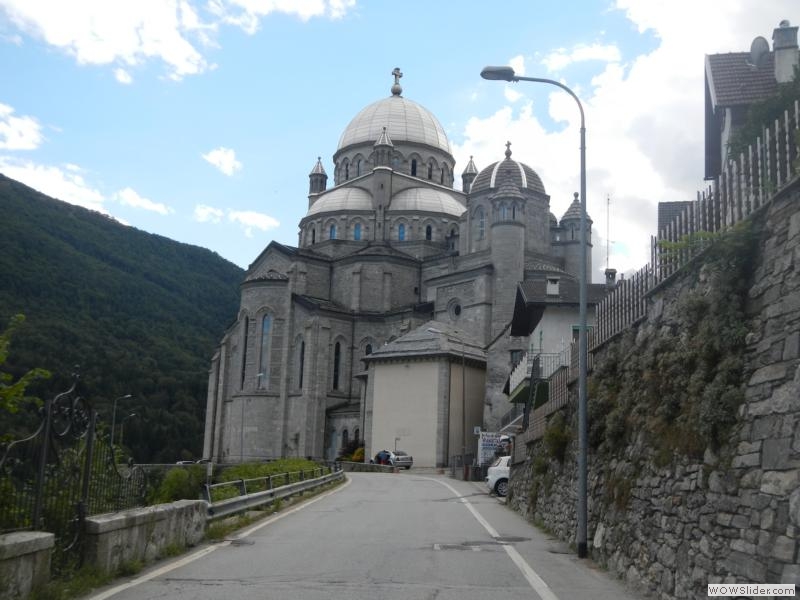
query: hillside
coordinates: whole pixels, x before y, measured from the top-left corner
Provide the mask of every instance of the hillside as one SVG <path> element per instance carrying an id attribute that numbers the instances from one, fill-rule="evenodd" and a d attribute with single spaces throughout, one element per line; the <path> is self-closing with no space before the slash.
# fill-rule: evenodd
<path id="1" fill-rule="evenodd" d="M 99 409 L 101 421 L 109 422 L 111 399 L 131 393 L 134 397 L 118 405 L 117 420 L 134 411 L 137 415 L 125 424 L 125 440 L 138 462 L 174 461 L 183 457 L 198 457 L 202 449 L 203 423 L 209 361 L 215 347 L 238 308 L 238 286 L 244 271 L 209 250 L 184 244 L 123 225 L 103 215 L 47 197 L 22 184 L 0 175 L 0 328 L 4 329 L 11 315 L 24 312 L 27 321 L 12 342 L 7 369 L 16 374 L 36 366 L 52 371 L 54 378 L 32 391 L 41 397 L 63 389 L 74 364 L 80 366 L 83 394 Z"/>

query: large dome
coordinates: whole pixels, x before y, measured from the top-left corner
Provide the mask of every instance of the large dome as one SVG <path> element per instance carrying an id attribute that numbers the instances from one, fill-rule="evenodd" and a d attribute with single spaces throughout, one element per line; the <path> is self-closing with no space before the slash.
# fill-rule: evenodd
<path id="1" fill-rule="evenodd" d="M 432 113 L 417 103 L 397 94 L 371 104 L 359 112 L 346 127 L 339 141 L 337 151 L 353 145 L 367 143 L 371 145 L 378 139 L 385 126 L 389 137 L 393 143 L 409 142 L 423 144 L 443 151 L 452 156 L 450 145 L 442 125 Z"/>

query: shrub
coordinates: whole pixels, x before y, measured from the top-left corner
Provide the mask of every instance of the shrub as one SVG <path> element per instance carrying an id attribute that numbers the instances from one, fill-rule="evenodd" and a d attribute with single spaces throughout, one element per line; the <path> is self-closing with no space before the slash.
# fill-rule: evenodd
<path id="1" fill-rule="evenodd" d="M 205 480 L 205 469 L 201 466 L 190 466 L 188 467 L 176 467 L 169 470 L 154 493 L 150 503 L 154 504 L 171 502 L 184 499 L 199 499 L 202 487 Z"/>
<path id="2" fill-rule="evenodd" d="M 570 441 L 570 434 L 567 429 L 564 417 L 561 413 L 556 413 L 550 420 L 544 434 L 543 439 L 544 444 L 550 456 L 563 463 L 568 445 Z"/>

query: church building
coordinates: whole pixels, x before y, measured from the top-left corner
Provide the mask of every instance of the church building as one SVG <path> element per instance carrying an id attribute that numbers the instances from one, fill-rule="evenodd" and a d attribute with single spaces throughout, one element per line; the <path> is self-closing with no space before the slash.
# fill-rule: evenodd
<path id="1" fill-rule="evenodd" d="M 460 189 L 456 189 L 456 164 L 443 126 L 431 112 L 403 95 L 400 69 L 394 69 L 390 95 L 361 109 L 343 131 L 333 156 L 333 185 L 319 158 L 309 174 L 308 211 L 300 221 L 297 247 L 271 242 L 251 264 L 242 283 L 240 310 L 212 358 L 208 389 L 204 456 L 220 463 L 294 456 L 333 459 L 350 443 L 367 439 L 367 454 L 400 442 L 402 449 L 414 453 L 410 440 L 427 430 L 425 464 L 444 467 L 465 442 L 474 448 L 473 426 L 493 431 L 512 407 L 503 391 L 510 371 L 528 348 L 528 338 L 509 335 L 518 284 L 528 281 L 574 290 L 580 268 L 580 206 L 577 196 L 559 221 L 550 211 L 550 198 L 538 173 L 513 157 L 510 143 L 498 150 L 499 160 L 479 170 L 471 158 L 461 173 Z M 460 437 L 447 427 L 458 421 L 454 401 L 428 407 L 416 369 L 428 369 L 431 386 L 441 385 L 442 393 L 458 394 L 459 366 L 461 407 L 471 403 L 460 420 Z M 408 422 L 400 436 L 387 424 L 404 413 L 404 397 L 417 419 Z M 375 370 L 394 361 L 408 365 L 406 372 L 384 368 L 376 386 Z M 591 247 L 591 220 L 587 222 L 587 238 Z M 434 405 L 440 389 L 429 390 Z M 587 252 L 587 273 L 591 273 L 591 252 Z M 573 324 L 578 321 L 576 298 Z"/>

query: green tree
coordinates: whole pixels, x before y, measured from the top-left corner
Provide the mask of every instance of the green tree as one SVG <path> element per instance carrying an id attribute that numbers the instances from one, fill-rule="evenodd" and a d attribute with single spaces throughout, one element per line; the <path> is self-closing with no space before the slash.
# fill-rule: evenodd
<path id="1" fill-rule="evenodd" d="M 37 380 L 50 378 L 50 374 L 46 369 L 35 368 L 30 370 L 14 382 L 12 374 L 0 371 L 0 408 L 12 413 L 16 413 L 24 402 L 29 401 L 40 404 L 41 400 L 32 396 L 26 396 L 26 390 L 28 386 Z M 24 314 L 17 314 L 10 319 L 8 327 L 0 336 L 0 369 L 4 365 L 7 359 L 12 336 L 25 320 Z"/>

